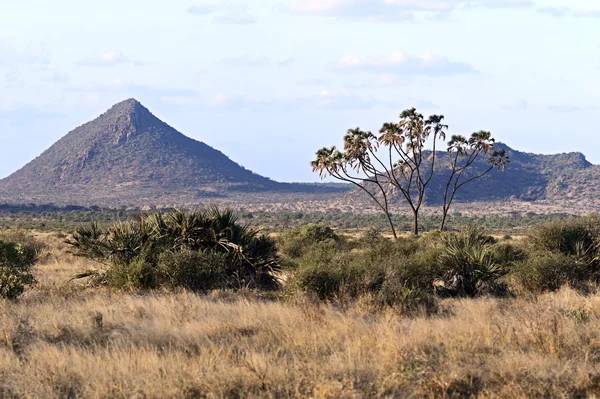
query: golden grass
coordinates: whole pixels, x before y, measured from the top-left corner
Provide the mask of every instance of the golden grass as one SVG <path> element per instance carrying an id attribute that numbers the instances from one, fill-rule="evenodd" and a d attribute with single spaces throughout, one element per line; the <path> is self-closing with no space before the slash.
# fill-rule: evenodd
<path id="1" fill-rule="evenodd" d="M 321 305 L 303 296 L 284 302 L 262 300 L 252 293 L 215 292 L 204 297 L 185 292 L 140 295 L 112 292 L 102 288 L 84 289 L 68 282 L 69 275 L 90 265 L 64 254 L 52 237 L 44 239 L 54 246 L 36 273 L 40 283 L 16 302 L 0 301 L 0 398 L 20 397 L 31 398 L 234 398 L 239 397 L 264 398 L 306 397 L 323 398 L 419 397 L 600 397 L 600 295 L 583 296 L 569 289 L 535 298 L 510 300 L 450 300 L 442 303 L 442 315 L 432 318 L 404 318 L 392 310 L 375 313 L 359 305 L 344 311 L 328 305 Z"/>

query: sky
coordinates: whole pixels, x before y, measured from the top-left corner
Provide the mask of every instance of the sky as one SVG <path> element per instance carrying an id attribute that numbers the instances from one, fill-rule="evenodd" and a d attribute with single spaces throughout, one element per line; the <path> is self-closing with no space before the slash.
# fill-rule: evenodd
<path id="1" fill-rule="evenodd" d="M 375 131 L 385 122 L 395 121 L 402 110 L 416 106 L 424 115 L 443 114 L 452 134 L 468 134 L 482 129 L 491 131 L 496 139 L 522 151 L 540 153 L 583 152 L 591 162 L 600 164 L 600 4 L 594 0 L 198 0 L 102 0 L 0 0 L 0 179 L 22 167 L 71 130 L 96 117 L 121 100 L 134 97 L 158 117 L 186 135 L 209 144 L 252 171 L 279 181 L 319 181 L 309 165 L 319 147 L 340 145 L 346 129 L 357 127 Z"/>

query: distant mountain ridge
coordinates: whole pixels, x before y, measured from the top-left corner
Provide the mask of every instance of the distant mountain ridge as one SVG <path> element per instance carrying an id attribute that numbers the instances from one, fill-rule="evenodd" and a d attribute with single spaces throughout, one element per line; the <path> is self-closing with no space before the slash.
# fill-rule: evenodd
<path id="1" fill-rule="evenodd" d="M 480 200 L 497 199 L 517 199 L 522 201 L 555 200 L 563 200 L 568 199 L 586 201 L 595 201 L 600 187 L 600 166 L 594 165 L 587 161 L 584 155 L 579 152 L 545 155 L 521 152 L 513 149 L 502 143 L 497 143 L 494 149 L 503 149 L 508 153 L 510 161 L 504 172 L 494 171 L 482 179 L 464 187 L 462 192 L 458 196 L 458 200 L 464 201 L 472 198 Z M 483 160 L 475 166 L 480 170 L 488 166 Z"/>
<path id="2" fill-rule="evenodd" d="M 279 183 L 249 171 L 231 160 L 221 152 L 202 142 L 189 138 L 160 120 L 135 99 L 128 99 L 115 105 L 97 118 L 71 131 L 35 159 L 13 174 L 0 181 L 0 201 L 68 204 L 123 203 L 149 203 L 168 200 L 187 202 L 197 199 L 228 196 L 232 193 L 283 192 L 305 191 L 309 192 L 328 191 L 339 191 L 339 188 Z"/>
<path id="3" fill-rule="evenodd" d="M 600 166 L 594 165 L 587 161 L 584 155 L 578 152 L 549 155 L 534 154 L 517 151 L 502 143 L 496 143 L 494 149 L 502 149 L 506 151 L 510 159 L 504 172 L 495 170 L 484 177 L 474 181 L 462 187 L 456 196 L 456 200 L 461 202 L 517 200 L 529 202 L 536 201 L 557 201 L 570 200 L 583 201 L 587 203 L 600 202 Z M 439 151 L 437 155 L 436 172 L 427 190 L 425 200 L 428 205 L 437 205 L 443 198 L 443 193 L 449 174 L 447 153 Z M 481 157 L 466 174 L 464 180 L 481 172 L 489 167 L 485 157 Z M 358 188 L 345 195 L 350 196 L 360 193 Z"/>
<path id="4" fill-rule="evenodd" d="M 0 182 L 0 203 L 119 206 L 170 205 L 187 205 L 226 199 L 242 204 L 250 200 L 286 203 L 295 201 L 333 198 L 346 191 L 347 198 L 358 194 L 341 185 L 280 183 L 254 173 L 237 164 L 221 152 L 202 142 L 187 137 L 159 119 L 135 99 L 129 99 L 115 105 L 97 118 L 73 130 L 25 166 Z M 499 201 L 508 200 L 533 201 L 573 200 L 588 204 L 600 202 L 600 166 L 593 165 L 580 153 L 541 155 L 517 151 L 499 142 L 495 147 L 505 149 L 509 154 L 510 162 L 505 172 L 494 171 L 482 179 L 465 186 L 458 194 L 457 201 Z M 443 191 L 446 171 L 439 167 L 428 189 L 427 203 L 433 204 Z M 474 172 L 488 166 L 483 160 L 474 165 Z M 440 152 L 440 161 L 446 154 Z"/>

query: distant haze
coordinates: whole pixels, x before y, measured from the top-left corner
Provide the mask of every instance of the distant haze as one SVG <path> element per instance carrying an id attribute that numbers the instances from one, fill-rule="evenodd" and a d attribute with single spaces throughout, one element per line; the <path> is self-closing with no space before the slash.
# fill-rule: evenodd
<path id="1" fill-rule="evenodd" d="M 114 103 L 133 96 L 172 127 L 219 150 L 249 170 L 279 181 L 318 181 L 308 165 L 317 148 L 339 144 L 346 129 L 356 126 L 376 131 L 383 122 L 396 119 L 401 110 L 415 105 L 423 112 L 445 114 L 452 133 L 468 134 L 479 129 L 491 130 L 498 139 L 520 150 L 539 153 L 583 152 L 592 163 L 600 164 L 600 142 L 597 129 L 600 124 L 600 4 L 595 0 L 305 0 L 121 1 L 30 0 L 2 2 L 0 17 L 0 178 L 8 175 L 35 158 L 67 132 L 98 116 Z"/>

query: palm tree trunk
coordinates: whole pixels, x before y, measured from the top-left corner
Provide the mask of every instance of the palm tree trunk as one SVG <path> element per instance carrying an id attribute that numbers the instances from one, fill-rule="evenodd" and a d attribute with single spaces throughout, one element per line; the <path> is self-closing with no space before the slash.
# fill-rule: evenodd
<path id="1" fill-rule="evenodd" d="M 414 212 L 414 220 L 413 235 L 418 236 L 419 234 L 418 214 L 418 209 L 412 212 Z"/>
<path id="2" fill-rule="evenodd" d="M 443 211 L 442 223 L 441 221 L 440 231 L 444 231 L 447 218 L 448 211 L 445 208 Z"/>
<path id="3" fill-rule="evenodd" d="M 387 212 L 385 213 L 389 223 L 391 229 L 393 234 L 394 240 L 397 240 L 398 237 L 397 236 L 396 230 L 394 225 L 390 214 L 388 213 L 390 212 Z"/>

